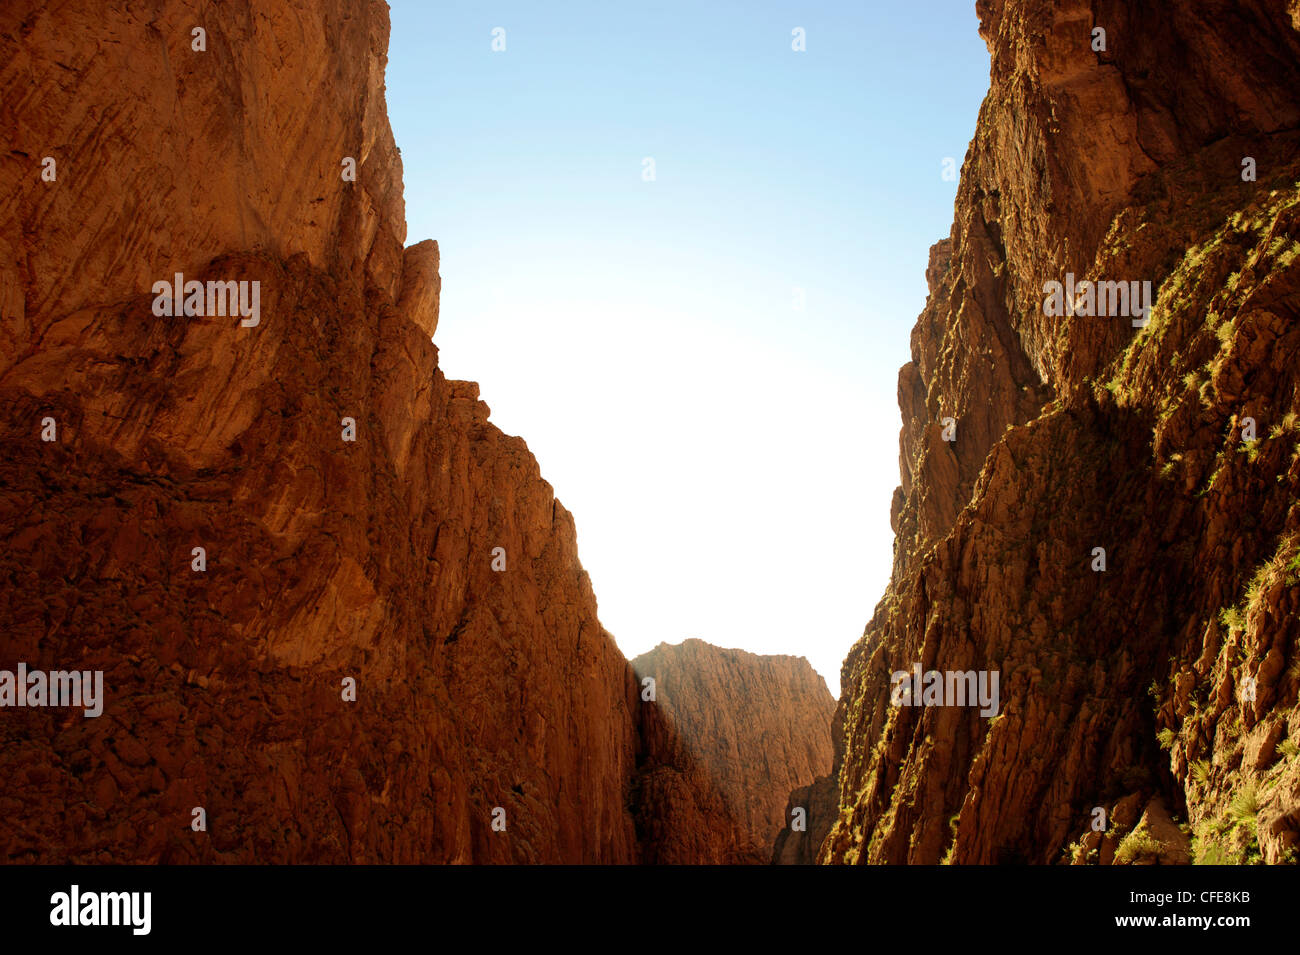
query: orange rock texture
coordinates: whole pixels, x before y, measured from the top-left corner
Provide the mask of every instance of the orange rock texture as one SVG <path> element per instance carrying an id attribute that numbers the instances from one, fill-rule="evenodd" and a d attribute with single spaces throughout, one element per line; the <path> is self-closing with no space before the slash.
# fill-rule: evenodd
<path id="1" fill-rule="evenodd" d="M 663 644 L 631 661 L 639 683 L 654 679 L 655 702 L 642 704 L 672 730 L 684 750 L 671 770 L 672 782 L 656 778 L 655 784 L 699 793 L 712 784 L 739 830 L 739 838 L 726 840 L 722 845 L 736 854 L 729 861 L 768 862 L 776 836 L 790 818 L 784 811 L 789 791 L 830 772 L 832 756 L 830 723 L 836 704 L 823 680 L 803 657 L 758 655 L 739 650 L 718 648 L 695 638 L 676 645 Z M 678 834 L 708 832 L 707 819 L 693 823 L 685 812 L 664 829 Z M 696 781 L 678 779 L 684 773 Z"/>
<path id="2" fill-rule="evenodd" d="M 836 736 L 836 818 L 824 838 L 781 836 L 790 861 L 862 863 L 1294 861 L 1300 848 L 1300 623 L 1300 160 L 1300 6 L 1293 0 L 1242 0 L 1153 5 L 1106 0 L 977 0 L 982 33 L 991 53 L 991 84 L 962 173 L 952 234 L 934 247 L 927 272 L 931 295 L 912 335 L 912 360 L 899 374 L 901 486 L 894 496 L 895 558 L 891 584 L 843 668 Z M 998 672 L 1001 706 L 993 719 L 968 706 L 895 706 L 890 675 L 918 664 L 925 670 Z M 1046 283 L 1068 279 L 1151 283 L 1154 306 L 1143 328 L 1126 315 L 1089 316 L 1085 296 L 1073 314 L 1049 315 Z"/>
<path id="3" fill-rule="evenodd" d="M 0 670 L 103 670 L 104 711 L 97 719 L 70 708 L 0 709 L 0 860 L 8 862 L 695 862 L 748 858 L 750 816 L 733 821 L 709 779 L 691 773 L 689 743 L 642 704 L 633 672 L 598 619 L 591 585 L 577 558 L 574 525 L 522 441 L 496 430 L 474 384 L 444 378 L 434 343 L 441 294 L 436 243 L 405 244 L 401 165 L 386 116 L 383 79 L 390 20 L 378 0 L 239 0 L 201 8 L 171 0 L 142 5 L 79 0 L 51 7 L 18 2 L 0 10 L 0 182 Z M 691 803 L 690 832 L 671 823 L 671 799 Z M 242 283 L 246 313 L 225 301 L 225 283 Z M 641 781 L 655 772 L 676 774 L 672 788 Z M 182 274 L 178 298 L 154 289 Z"/>

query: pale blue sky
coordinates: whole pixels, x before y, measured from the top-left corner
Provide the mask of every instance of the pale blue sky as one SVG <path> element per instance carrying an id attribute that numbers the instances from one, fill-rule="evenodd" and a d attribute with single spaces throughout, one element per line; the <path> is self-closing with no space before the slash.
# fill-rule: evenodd
<path id="1" fill-rule="evenodd" d="M 839 664 L 869 618 L 886 582 L 891 557 L 890 496 L 898 481 L 896 380 L 924 294 L 929 245 L 949 233 L 956 185 L 940 177 L 943 157 L 963 159 L 987 83 L 988 62 L 970 0 L 920 0 L 907 5 L 860 2 L 430 2 L 391 0 L 393 25 L 387 81 L 390 116 L 405 168 L 408 243 L 435 237 L 442 251 L 443 310 L 435 339 L 447 376 L 478 381 L 498 427 L 525 438 L 559 497 L 575 515 L 581 559 L 592 578 L 603 622 L 628 656 L 694 636 L 725 646 L 807 656 L 837 694 Z M 790 49 L 795 27 L 806 31 L 806 53 Z M 495 27 L 505 29 L 505 51 L 491 50 Z M 654 158 L 655 181 L 642 179 L 646 157 Z"/>

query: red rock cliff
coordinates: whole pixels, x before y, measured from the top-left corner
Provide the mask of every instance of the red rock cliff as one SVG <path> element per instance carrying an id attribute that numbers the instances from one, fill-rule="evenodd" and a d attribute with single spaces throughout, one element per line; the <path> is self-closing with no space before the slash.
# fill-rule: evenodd
<path id="1" fill-rule="evenodd" d="M 668 726 L 684 751 L 666 780 L 661 772 L 652 777 L 655 784 L 697 793 L 713 786 L 739 833 L 721 840 L 732 861 L 768 862 L 776 835 L 790 818 L 784 808 L 790 791 L 830 771 L 832 755 L 830 721 L 836 705 L 823 680 L 802 657 L 757 655 L 739 650 L 718 648 L 695 638 L 676 645 L 663 644 L 631 661 L 639 682 L 654 679 L 655 701 L 642 706 L 655 714 L 645 718 Z M 680 811 L 679 818 L 663 822 L 665 833 L 718 837 Z M 668 806 L 677 806 L 681 800 L 667 799 Z"/>
<path id="2" fill-rule="evenodd" d="M 1 18 L 5 201 L 0 210 L 4 321 L 0 350 L 0 524 L 7 532 L 0 558 L 0 662 L 104 670 L 107 706 L 98 720 L 57 710 L 5 710 L 0 751 L 0 859 L 103 861 L 632 861 L 640 854 L 627 802 L 635 755 L 634 700 L 626 663 L 598 621 L 590 585 L 576 558 L 574 526 L 522 442 L 491 427 L 475 385 L 445 380 L 429 337 L 438 315 L 437 249 L 429 242 L 404 250 L 401 166 L 384 111 L 383 74 L 389 23 L 385 4 L 340 2 L 230 3 L 198 13 L 180 2 L 105 11 L 103 3 L 7 7 Z M 188 279 L 260 282 L 260 320 L 155 315 L 152 284 L 180 272 Z M 207 833 L 192 830 L 192 808 L 206 810 Z M 43 157 L 55 159 L 54 181 L 42 179 Z M 41 440 L 44 418 L 56 424 L 56 440 Z M 194 547 L 204 547 L 206 570 L 194 570 Z M 355 679 L 355 702 L 344 699 L 344 679 Z"/>
<path id="3" fill-rule="evenodd" d="M 1300 602 L 1300 362 L 1300 3 L 1284 0 L 1146 5 L 1107 0 L 978 0 L 981 30 L 991 52 L 991 85 L 963 168 L 952 234 L 930 253 L 930 297 L 912 335 L 912 360 L 899 375 L 901 485 L 894 498 L 895 560 L 891 585 L 843 668 L 837 745 L 836 817 L 826 836 L 789 853 L 833 862 L 1286 861 L 1300 850 L 1300 631 L 1295 612 Z M 890 675 L 916 664 L 927 670 L 999 672 L 1001 707 L 992 720 L 965 706 L 893 706 Z M 1068 280 L 1152 282 L 1155 305 L 1145 329 L 1120 316 L 1047 315 L 1045 282 Z M 1108 818 L 1105 834 L 1091 830 L 1099 807 Z"/>
<path id="4" fill-rule="evenodd" d="M 713 780 L 708 754 L 642 699 L 633 671 L 600 624 L 588 577 L 578 563 L 573 518 L 554 497 L 523 441 L 489 424 L 475 384 L 446 380 L 430 337 L 437 331 L 441 280 L 430 240 L 406 248 L 400 161 L 385 114 L 386 5 L 355 0 L 237 0 L 198 12 L 176 1 L 114 8 L 87 0 L 47 8 L 23 2 L 0 11 L 0 669 L 103 671 L 104 704 L 98 719 L 75 708 L 0 708 L 0 861 L 29 862 L 757 862 L 750 802 L 727 802 L 735 779 Z M 741 741 L 747 758 L 779 765 L 797 727 L 827 718 L 829 694 L 805 686 L 807 675 L 731 668 L 737 690 L 789 675 L 808 713 L 784 713 L 793 723 Z M 674 669 L 664 688 L 673 700 L 691 678 L 689 667 Z M 154 284 L 184 276 L 177 302 Z M 719 725 L 736 728 L 743 713 L 718 713 Z M 782 792 L 804 776 L 779 776 Z"/>

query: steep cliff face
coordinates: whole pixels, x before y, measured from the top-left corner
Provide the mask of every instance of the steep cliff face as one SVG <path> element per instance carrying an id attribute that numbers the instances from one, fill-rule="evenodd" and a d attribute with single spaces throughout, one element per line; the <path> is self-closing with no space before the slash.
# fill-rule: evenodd
<path id="1" fill-rule="evenodd" d="M 439 254 L 432 240 L 406 247 L 400 160 L 388 125 L 382 88 L 389 14 L 381 1 L 233 2 L 198 13 L 178 2 L 106 10 L 101 3 L 8 6 L 0 15 L 0 123 L 13 133 L 0 164 L 0 643 L 0 859 L 12 862 L 766 862 L 755 849 L 756 803 L 740 800 L 660 708 L 642 701 L 634 672 L 598 621 L 591 585 L 577 558 L 574 520 L 555 498 L 523 441 L 493 428 L 475 383 L 447 380 L 438 368 Z M 805 724 L 823 739 L 831 700 L 824 687 L 755 659 L 727 671 L 736 686 L 788 691 L 784 723 L 751 728 L 742 752 L 759 766 L 812 758 L 789 750 Z M 2 681 L 22 665 L 29 671 L 102 671 L 102 715 L 86 719 L 82 707 L 13 707 Z M 670 698 L 685 701 L 696 687 L 684 661 L 665 680 Z M 787 774 L 760 794 L 774 797 L 805 778 Z M 729 729 L 745 719 L 739 710 L 718 715 Z"/>
<path id="2" fill-rule="evenodd" d="M 894 498 L 895 560 L 891 584 L 843 668 L 837 752 L 838 819 L 817 852 L 821 861 L 899 863 L 1289 859 L 1300 841 L 1300 645 L 1295 610 L 1300 597 L 1300 457 L 1300 336 L 1300 6 L 1293 0 L 1144 5 L 1105 1 L 981 0 L 976 4 L 991 57 L 991 84 L 963 170 L 952 233 L 930 253 L 930 297 L 912 335 L 913 360 L 899 374 L 901 485 Z M 895 705 L 890 674 L 914 668 L 1000 675 L 996 718 L 967 705 Z M 1083 292 L 1065 315 L 1051 315 L 1045 283 L 1150 282 L 1155 306 L 1141 329 L 1125 313 L 1099 317 Z M 1106 813 L 1106 832 L 1091 829 L 1099 808 Z"/>
<path id="3" fill-rule="evenodd" d="M 445 380 L 429 337 L 438 316 L 437 247 L 428 242 L 404 250 L 401 166 L 386 119 L 382 82 L 389 23 L 383 3 L 232 3 L 197 14 L 179 2 L 106 11 L 99 2 L 0 14 L 4 126 L 15 134 L 2 159 L 7 195 L 0 211 L 5 325 L 0 350 L 0 522 L 6 537 L 0 556 L 0 655 L 4 668 L 104 670 L 105 713 L 96 720 L 62 709 L 2 711 L 0 858 L 11 860 L 316 861 L 632 861 L 640 857 L 627 797 L 636 762 L 635 699 L 627 664 L 597 620 L 591 587 L 577 560 L 573 520 L 554 498 L 523 442 L 492 428 L 474 384 Z M 256 325 L 221 314 L 158 316 L 152 285 L 181 271 L 187 281 L 260 282 Z M 54 157 L 55 177 L 42 179 L 43 157 Z M 201 806 L 208 831 L 190 825 Z"/>
<path id="4" fill-rule="evenodd" d="M 674 809 L 670 818 L 659 812 L 664 833 L 671 839 L 710 840 L 718 845 L 709 851 L 721 861 L 768 862 L 775 837 L 790 817 L 783 813 L 789 792 L 830 771 L 832 755 L 830 724 L 836 701 L 804 657 L 762 656 L 690 639 L 678 645 L 663 644 L 631 661 L 639 683 L 653 679 L 655 702 L 642 704 L 648 726 L 664 727 L 676 738 L 675 750 L 661 744 L 651 749 L 674 754 L 667 764 L 643 773 L 644 785 L 669 794 L 664 802 Z M 707 818 L 696 818 L 697 808 L 670 794 L 679 791 L 697 793 L 713 788 L 739 833 L 711 831 Z M 658 729 L 646 736 L 655 739 Z"/>

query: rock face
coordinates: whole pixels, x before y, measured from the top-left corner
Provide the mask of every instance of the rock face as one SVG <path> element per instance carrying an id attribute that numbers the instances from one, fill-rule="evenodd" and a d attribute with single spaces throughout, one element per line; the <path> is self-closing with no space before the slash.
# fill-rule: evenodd
<path id="1" fill-rule="evenodd" d="M 865 863 L 1294 860 L 1300 835 L 1300 623 L 1300 423 L 1300 32 L 1296 0 L 1225 0 L 1154 6 L 1107 0 L 978 0 L 981 31 L 991 52 L 991 84 L 962 173 L 952 234 L 930 253 L 928 303 L 912 334 L 912 360 L 899 374 L 901 488 L 894 495 L 895 560 L 891 584 L 843 668 L 836 765 L 837 819 L 816 851 L 820 861 Z M 894 706 L 891 674 L 920 668 L 1000 675 L 1000 706 L 994 719 L 968 706 Z M 1072 314 L 1049 315 L 1047 282 L 1151 282 L 1155 304 L 1144 329 L 1123 314 L 1091 315 L 1084 294 Z M 1110 819 L 1105 836 L 1091 830 L 1099 810 Z"/>
<path id="2" fill-rule="evenodd" d="M 791 790 L 782 819 L 782 828 L 775 841 L 771 863 L 779 865 L 811 865 L 819 862 L 819 851 L 838 815 L 838 773 L 833 770 L 830 774 L 817 777 L 811 784 Z M 805 810 L 806 825 L 803 830 L 792 829 L 794 814 L 797 809 Z M 833 731 L 838 738 L 838 726 Z"/>
<path id="3" fill-rule="evenodd" d="M 5 127 L 17 130 L 3 172 L 13 191 L 3 207 L 4 334 L 0 349 L 0 401 L 5 452 L 1 460 L 0 665 L 103 670 L 107 705 L 98 720 L 60 710 L 3 710 L 0 858 L 18 861 L 632 861 L 640 856 L 627 798 L 635 761 L 635 699 L 626 663 L 598 621 L 591 587 L 577 560 L 573 519 L 555 499 L 523 442 L 490 426 L 475 384 L 445 380 L 429 337 L 438 316 L 437 248 L 426 242 L 404 251 L 401 167 L 386 118 L 382 81 L 389 24 L 384 3 L 230 3 L 198 20 L 180 2 L 106 14 L 98 2 L 3 17 Z M 260 321 L 250 328 L 225 315 L 157 317 L 151 286 L 178 271 L 187 279 L 260 282 Z M 192 50 L 191 28 L 206 29 L 206 51 Z M 207 832 L 191 829 L 193 808 L 205 809 Z M 57 179 L 41 180 L 45 155 L 56 159 Z M 56 440 L 40 440 L 44 418 L 55 422 Z"/>
<path id="4" fill-rule="evenodd" d="M 639 684 L 654 679 L 655 702 L 643 704 L 647 721 L 662 724 L 674 733 L 682 750 L 671 769 L 655 773 L 655 785 L 670 794 L 679 788 L 697 793 L 712 784 L 739 830 L 739 839 L 725 839 L 724 844 L 735 853 L 728 861 L 768 862 L 775 838 L 790 817 L 784 812 L 789 791 L 829 772 L 832 758 L 830 723 L 836 704 L 823 680 L 803 657 L 755 655 L 741 650 L 719 648 L 694 638 L 677 645 L 663 644 L 631 661 Z M 678 810 L 666 831 L 696 835 L 707 830 L 706 820 L 692 821 L 690 808 Z M 678 808 L 683 800 L 669 796 L 667 803 Z"/>
<path id="5" fill-rule="evenodd" d="M 681 736 L 641 703 L 633 672 L 599 622 L 590 583 L 577 559 L 573 518 L 555 499 L 523 441 L 493 428 L 475 384 L 447 380 L 437 368 L 438 246 L 426 241 L 406 249 L 400 161 L 387 121 L 382 82 L 390 21 L 384 3 L 352 0 L 235 0 L 198 13 L 179 1 L 127 6 L 77 0 L 51 8 L 9 3 L 0 14 L 0 123 L 12 133 L 0 161 L 0 442 L 0 669 L 103 671 L 103 715 L 86 719 L 79 708 L 0 708 L 0 860 L 12 862 L 617 862 L 746 860 L 752 849 L 750 814 L 733 817 Z M 182 273 L 179 302 L 154 288 Z M 700 839 L 672 821 L 683 806 Z M 759 749 L 744 752 L 772 763 L 787 753 Z"/>

